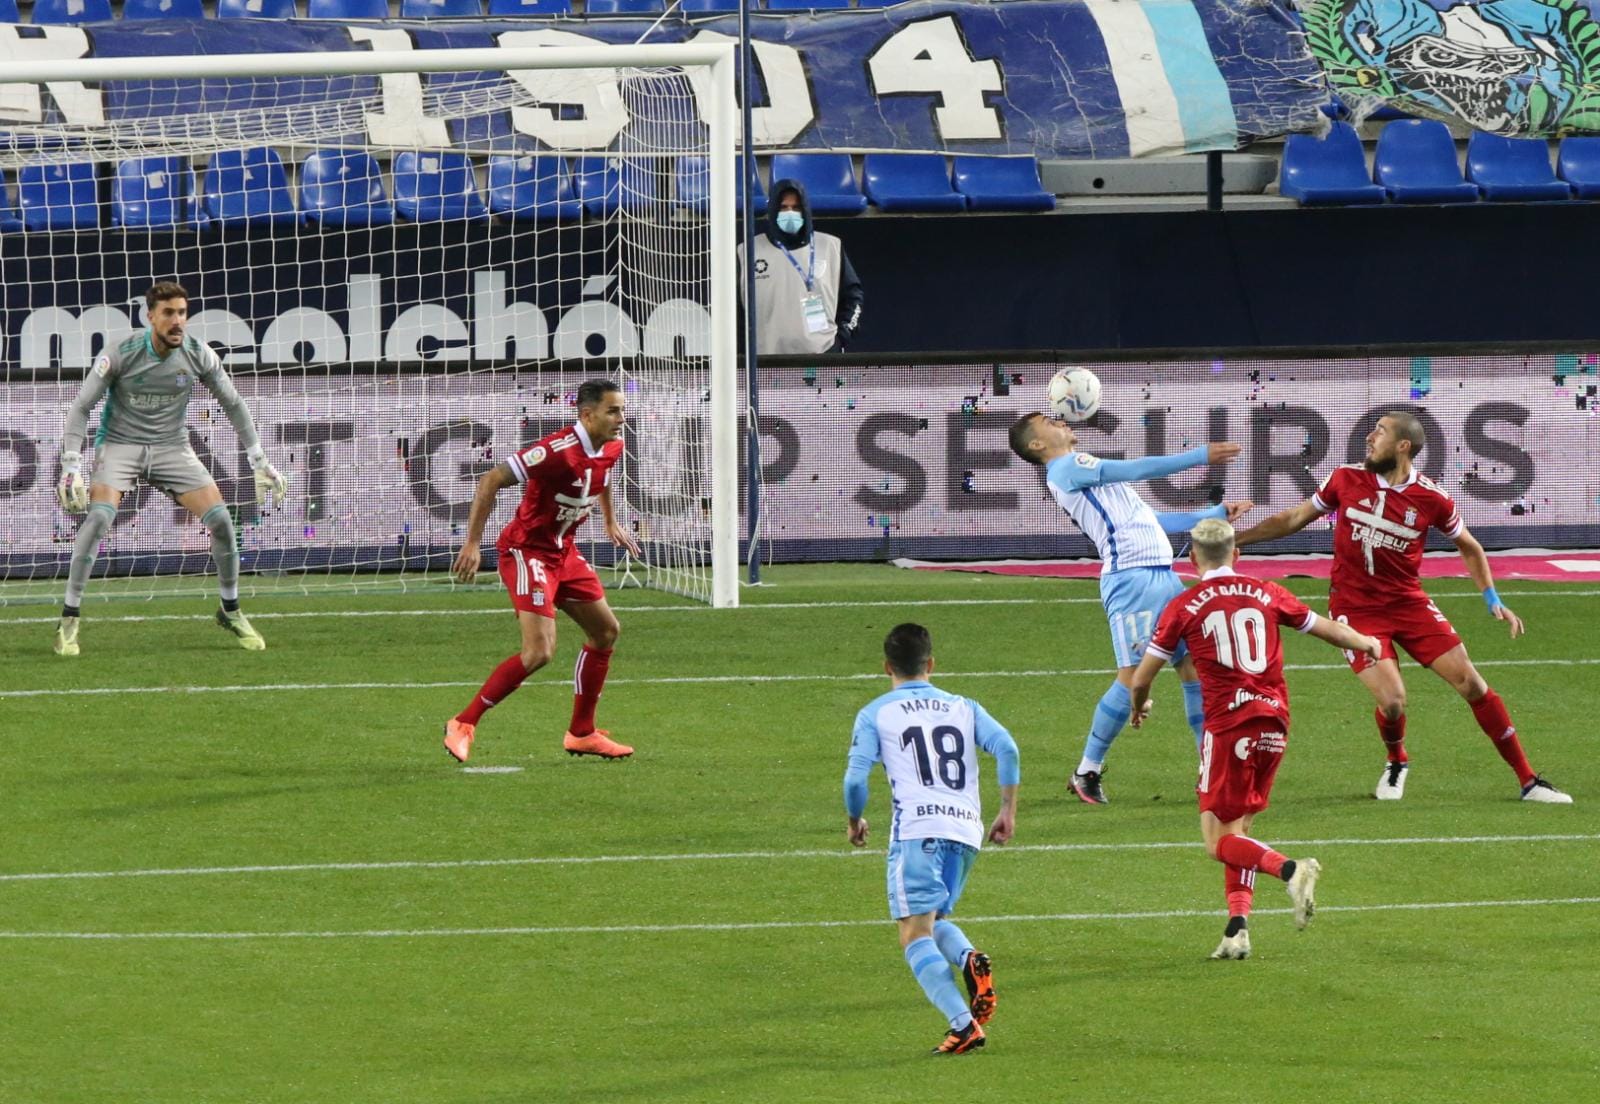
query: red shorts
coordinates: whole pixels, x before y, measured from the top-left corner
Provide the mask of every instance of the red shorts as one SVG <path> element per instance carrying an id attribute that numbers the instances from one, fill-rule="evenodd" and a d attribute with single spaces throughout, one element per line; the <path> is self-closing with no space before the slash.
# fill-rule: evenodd
<path id="1" fill-rule="evenodd" d="M 1269 717 L 1218 732 L 1204 731 L 1201 764 L 1196 789 L 1200 811 L 1210 812 L 1223 822 L 1230 822 L 1242 816 L 1259 812 L 1268 806 L 1270 792 L 1286 746 L 1287 737 L 1281 723 Z"/>
<path id="2" fill-rule="evenodd" d="M 1428 668 L 1440 657 L 1462 643 L 1447 619 L 1430 599 L 1423 599 L 1376 610 L 1343 611 L 1330 606 L 1330 611 L 1336 619 L 1364 634 L 1380 639 L 1383 658 L 1398 660 L 1396 645 L 1402 648 L 1419 664 Z M 1376 663 L 1363 653 L 1346 652 L 1345 656 L 1352 670 L 1359 674 Z"/>
<path id="3" fill-rule="evenodd" d="M 498 571 L 511 597 L 514 610 L 555 618 L 557 604 L 595 602 L 606 596 L 597 574 L 581 555 L 574 550 L 557 562 L 549 562 L 516 547 L 499 555 Z"/>

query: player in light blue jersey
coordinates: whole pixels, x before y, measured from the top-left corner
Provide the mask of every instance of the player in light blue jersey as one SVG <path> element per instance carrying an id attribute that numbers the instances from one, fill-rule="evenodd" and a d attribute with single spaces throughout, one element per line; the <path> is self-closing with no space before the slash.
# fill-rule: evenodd
<path id="1" fill-rule="evenodd" d="M 984 1029 L 997 1006 L 990 961 L 947 916 L 954 911 L 985 835 L 979 796 L 978 748 L 996 758 L 1002 808 L 988 829 L 987 840 L 1000 845 L 1013 836 L 1020 771 L 1015 740 L 977 702 L 937 689 L 927 681 L 933 667 L 931 640 L 925 627 L 907 622 L 892 629 L 884 642 L 885 668 L 893 687 L 857 714 L 843 787 L 848 839 L 857 848 L 866 845 L 869 825 L 864 817 L 871 767 L 881 761 L 889 780 L 893 815 L 887 861 L 889 912 L 896 921 L 907 963 L 929 999 L 948 1020 L 950 1030 L 932 1054 L 953 1056 L 985 1045 Z M 961 970 L 969 995 L 963 1000 L 951 970 Z"/>
<path id="2" fill-rule="evenodd" d="M 1243 451 L 1236 443 L 1211 443 L 1179 454 L 1131 460 L 1104 460 L 1076 449 L 1077 437 L 1070 425 L 1037 412 L 1025 415 L 1010 428 L 1010 447 L 1022 460 L 1045 467 L 1049 492 L 1097 547 L 1102 562 L 1101 597 L 1110 628 L 1117 669 L 1116 676 L 1096 707 L 1080 763 L 1070 779 L 1070 787 L 1085 804 L 1105 804 L 1103 780 L 1107 750 L 1131 718 L 1131 680 L 1166 603 L 1185 588 L 1172 566 L 1174 554 L 1168 533 L 1186 532 L 1204 518 L 1236 519 L 1252 507 L 1249 501 L 1227 502 L 1199 511 L 1171 513 L 1154 512 L 1129 483 L 1171 475 L 1195 467 L 1229 462 Z M 1199 747 L 1203 732 L 1202 696 L 1197 671 L 1182 649 L 1173 659 L 1181 681 L 1186 718 Z"/>
<path id="3" fill-rule="evenodd" d="M 67 414 L 63 432 L 58 500 L 65 513 L 86 515 L 75 536 L 63 609 L 52 648 L 58 655 L 77 656 L 80 603 L 103 539 L 111 531 L 122 496 L 142 481 L 168 494 L 210 530 L 221 598 L 215 621 L 246 650 L 265 650 L 265 642 L 240 610 L 238 592 L 240 561 L 233 522 L 214 478 L 190 446 L 186 421 L 188 403 L 197 382 L 206 385 L 226 414 L 248 456 L 259 501 L 283 504 L 288 482 L 267 459 L 245 403 L 232 384 L 215 351 L 188 333 L 188 293 L 179 283 L 157 283 L 146 292 L 148 328 L 106 348 L 95 360 Z M 83 451 L 90 412 L 102 401 L 92 482 L 85 486 Z"/>

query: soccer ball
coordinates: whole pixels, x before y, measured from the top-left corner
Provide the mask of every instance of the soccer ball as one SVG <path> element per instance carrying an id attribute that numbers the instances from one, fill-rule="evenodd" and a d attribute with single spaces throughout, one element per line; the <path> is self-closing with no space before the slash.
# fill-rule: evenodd
<path id="1" fill-rule="evenodd" d="M 1048 388 L 1049 407 L 1054 414 L 1069 421 L 1079 422 L 1091 418 L 1099 409 L 1101 394 L 1101 383 L 1097 376 L 1085 367 L 1059 370 L 1051 379 Z"/>

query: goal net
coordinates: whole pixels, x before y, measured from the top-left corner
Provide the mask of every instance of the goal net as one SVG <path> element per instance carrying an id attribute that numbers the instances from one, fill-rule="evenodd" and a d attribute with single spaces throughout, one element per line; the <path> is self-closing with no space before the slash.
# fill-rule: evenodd
<path id="1" fill-rule="evenodd" d="M 8 221 L 0 240 L 0 602 L 59 600 L 79 519 L 56 505 L 61 433 L 69 406 L 94 358 L 145 325 L 145 289 L 172 280 L 189 290 L 190 331 L 216 350 L 251 412 L 267 455 L 291 480 L 282 509 L 257 507 L 249 468 L 231 424 L 203 386 L 192 388 L 188 438 L 235 512 L 245 593 L 449 585 L 447 569 L 462 540 L 476 479 L 511 452 L 575 421 L 574 392 L 585 378 L 618 380 L 627 399 L 626 449 L 611 486 L 616 513 L 644 550 L 637 561 L 611 546 L 597 517 L 583 530 L 585 556 L 631 580 L 723 606 L 737 604 L 737 480 L 731 46 L 573 47 L 564 31 L 503 34 L 500 49 L 90 60 L 10 66 L 0 81 L 0 217 Z M 162 493 L 142 485 L 124 495 L 85 598 L 210 592 L 209 531 Z M 504 491 L 485 531 L 485 564 L 520 495 Z M 90 417 L 90 447 L 104 401 Z"/>

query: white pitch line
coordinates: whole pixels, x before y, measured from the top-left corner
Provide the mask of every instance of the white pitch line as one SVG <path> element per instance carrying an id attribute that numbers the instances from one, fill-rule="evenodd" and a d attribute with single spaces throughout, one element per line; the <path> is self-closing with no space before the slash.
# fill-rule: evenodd
<path id="1" fill-rule="evenodd" d="M 940 599 L 749 603 L 739 606 L 740 611 L 882 608 L 916 608 L 933 607 L 1103 604 L 1098 596 L 1070 597 Z M 510 607 L 484 608 L 416 609 L 380 610 L 250 611 L 251 620 L 401 617 L 453 617 L 504 616 Z M 98 624 L 193 621 L 211 621 L 214 615 L 208 614 L 168 614 L 126 615 L 86 618 Z M 659 612 L 711 612 L 713 608 L 702 603 L 633 606 L 612 606 L 614 612 L 626 615 Z M 1501 598 L 1599 596 L 1600 590 L 1563 590 L 1519 591 L 1509 590 L 1500 593 Z M 23 617 L 0 617 L 0 624 L 56 624 L 59 615 Z M 1429 593 L 1435 601 L 1482 597 L 1478 591 Z M 1302 601 L 1326 603 L 1326 595 L 1301 596 Z"/>
<path id="2" fill-rule="evenodd" d="M 839 848 L 824 849 L 765 850 L 687 853 L 525 857 L 457 860 L 410 860 L 248 865 L 208 867 L 14 873 L 0 874 L 0 882 L 31 882 L 131 878 L 318 872 L 355 872 L 424 869 L 457 869 L 544 866 L 578 866 L 611 864 L 817 858 L 854 860 L 883 855 L 879 851 Z M 1426 837 L 1287 839 L 1276 841 L 1279 846 L 1318 848 L 1341 846 L 1462 845 L 1517 843 L 1592 842 L 1600 840 L 1600 833 Z M 1197 849 L 1203 845 L 1196 840 L 1174 841 L 1007 845 L 990 850 L 989 854 L 1080 852 L 1102 852 Z"/>
<path id="3" fill-rule="evenodd" d="M 424 690 L 481 686 L 480 680 L 464 681 L 303 683 L 161 686 L 45 688 L 0 691 L 0 698 L 103 696 L 173 693 L 204 694 L 300 691 L 391 690 Z M 882 681 L 882 673 L 863 672 L 839 675 L 820 674 L 675 676 L 608 679 L 607 685 L 746 684 L 818 682 L 861 682 Z M 989 679 L 1110 676 L 1116 672 L 1110 668 L 960 672 L 940 670 L 939 681 L 976 678 Z M 1476 667 L 1552 667 L 1600 665 L 1600 657 L 1492 660 L 1475 660 Z M 1346 664 L 1284 664 L 1284 671 L 1347 671 Z M 571 680 L 548 679 L 523 684 L 530 687 L 555 687 L 570 691 Z"/>
<path id="4" fill-rule="evenodd" d="M 169 931 L 136 932 L 0 931 L 0 939 L 96 941 L 203 940 L 208 941 L 342 939 L 448 938 L 491 936 L 599 935 L 634 935 L 871 927 L 884 928 L 890 921 L 879 919 L 769 921 L 635 925 L 485 927 L 481 928 L 195 932 Z M 1340 906 L 1318 905 L 1317 914 L 1539 907 L 1600 904 L 1600 896 L 1532 899 L 1394 903 Z M 986 924 L 1157 920 L 1218 917 L 1217 909 L 1184 909 L 1134 912 L 1098 912 L 977 916 L 963 917 L 963 924 Z M 1289 908 L 1255 909 L 1253 916 L 1288 914 Z"/>

